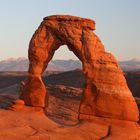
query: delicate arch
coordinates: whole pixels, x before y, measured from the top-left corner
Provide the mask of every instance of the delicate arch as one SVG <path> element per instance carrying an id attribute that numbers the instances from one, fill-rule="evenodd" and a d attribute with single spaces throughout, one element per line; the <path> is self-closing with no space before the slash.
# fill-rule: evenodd
<path id="1" fill-rule="evenodd" d="M 30 42 L 29 49 L 29 58 L 30 62 L 28 79 L 25 81 L 25 85 L 23 89 L 21 94 L 20 99 L 24 100 L 26 105 L 41 107 L 45 107 L 45 103 L 46 89 L 41 79 L 41 75 L 47 66 L 49 62 L 53 56 L 54 52 L 62 45 L 66 44 L 71 51 L 80 59 L 83 65 L 83 72 L 86 77 L 86 84 L 84 90 L 84 96 L 81 102 L 80 106 L 79 115 L 80 119 L 90 119 L 91 116 L 100 116 L 108 118 L 112 118 L 138 121 L 138 110 L 135 102 L 130 91 L 127 86 L 126 81 L 123 75 L 122 71 L 117 63 L 116 59 L 111 54 L 106 52 L 103 45 L 97 35 L 91 31 L 95 29 L 95 22 L 91 20 L 78 17 L 70 16 L 54 15 L 56 16 L 50 16 L 45 18 L 39 27 L 34 34 Z"/>

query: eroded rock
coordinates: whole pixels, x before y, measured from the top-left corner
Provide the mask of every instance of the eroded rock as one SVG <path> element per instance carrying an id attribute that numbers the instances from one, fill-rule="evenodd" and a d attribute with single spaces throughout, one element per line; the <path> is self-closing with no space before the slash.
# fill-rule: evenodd
<path id="1" fill-rule="evenodd" d="M 46 68 L 49 62 L 52 58 L 55 52 L 59 47 L 63 45 L 67 45 L 70 50 L 81 60 L 83 67 L 83 72 L 86 77 L 86 82 L 84 90 L 84 95 L 80 105 L 80 113 L 81 119 L 87 119 L 87 117 L 84 118 L 83 116 L 97 116 L 114 119 L 127 120 L 134 121 L 138 121 L 138 109 L 135 101 L 130 91 L 127 86 L 126 81 L 123 75 L 122 71 L 113 55 L 105 51 L 104 46 L 97 35 L 91 30 L 95 30 L 95 22 L 91 20 L 78 17 L 70 16 L 54 15 L 56 16 L 50 16 L 45 18 L 36 31 L 33 36 L 30 42 L 29 49 L 29 58 L 30 62 L 28 79 L 26 81 L 21 94 L 20 99 L 24 100 L 25 104 L 30 106 L 41 107 L 45 107 L 45 102 L 46 90 L 44 85 L 41 79 L 41 75 Z"/>

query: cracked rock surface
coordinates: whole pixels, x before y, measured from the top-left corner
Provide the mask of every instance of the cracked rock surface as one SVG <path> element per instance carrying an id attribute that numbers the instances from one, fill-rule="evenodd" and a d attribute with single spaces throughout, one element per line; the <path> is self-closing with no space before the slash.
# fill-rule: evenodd
<path id="1" fill-rule="evenodd" d="M 14 111 L 10 110 L 6 110 L 0 109 L 0 139 L 3 140 L 67 140 L 99 140 L 103 139 L 112 140 L 135 140 L 133 139 L 138 140 L 140 139 L 140 128 L 138 124 L 130 121 L 126 121 L 106 119 L 101 117 L 94 117 L 89 121 L 91 122 L 85 121 L 81 121 L 78 123 L 74 125 L 69 126 L 65 125 L 63 125 L 54 122 L 47 117 L 42 110 L 38 110 L 37 108 L 28 107 L 24 106 L 20 107 L 17 106 L 15 110 Z"/>

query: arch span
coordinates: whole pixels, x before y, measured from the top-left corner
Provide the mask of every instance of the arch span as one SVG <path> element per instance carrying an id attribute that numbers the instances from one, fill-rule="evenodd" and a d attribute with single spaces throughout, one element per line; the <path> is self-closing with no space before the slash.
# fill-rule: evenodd
<path id="1" fill-rule="evenodd" d="M 82 100 L 80 106 L 79 114 L 81 119 L 90 118 L 90 116 L 100 116 L 109 118 L 138 121 L 138 111 L 137 106 L 133 97 L 130 91 L 127 86 L 126 81 L 120 68 L 116 60 L 112 54 L 106 52 L 102 43 L 97 35 L 92 31 L 95 30 L 95 22 L 89 19 L 82 18 L 73 16 L 63 15 L 56 15 L 54 16 L 50 16 L 45 18 L 36 31 L 33 36 L 30 42 L 29 49 L 28 53 L 30 62 L 28 79 L 25 81 L 25 85 L 23 89 L 21 94 L 20 99 L 24 100 L 25 104 L 28 105 L 38 107 L 45 107 L 45 97 L 47 92 L 45 87 L 41 79 L 41 75 L 46 68 L 49 62 L 52 58 L 55 52 L 59 47 L 63 45 L 67 45 L 70 50 L 81 60 L 83 67 L 83 72 L 86 77 L 86 84 L 84 90 L 84 95 Z"/>

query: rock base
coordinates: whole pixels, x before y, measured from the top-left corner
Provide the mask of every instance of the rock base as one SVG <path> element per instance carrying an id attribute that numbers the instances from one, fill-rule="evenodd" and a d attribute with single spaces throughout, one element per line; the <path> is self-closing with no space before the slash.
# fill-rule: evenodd
<path id="1" fill-rule="evenodd" d="M 37 111 L 33 111 L 33 107 L 29 107 L 23 106 L 22 110 L 14 110 L 16 111 L 6 110 L 0 109 L 0 139 L 7 140 L 67 140 L 104 140 L 102 139 L 111 140 L 139 140 L 140 138 L 140 127 L 137 123 L 129 121 L 116 120 L 99 117 L 93 117 L 89 119 L 89 116 L 80 116 L 81 118 L 83 117 L 87 117 L 88 121 L 82 121 L 78 124 L 74 126 L 67 126 L 55 123 L 51 120 L 43 113 Z"/>

